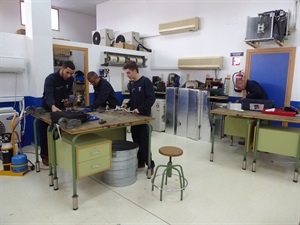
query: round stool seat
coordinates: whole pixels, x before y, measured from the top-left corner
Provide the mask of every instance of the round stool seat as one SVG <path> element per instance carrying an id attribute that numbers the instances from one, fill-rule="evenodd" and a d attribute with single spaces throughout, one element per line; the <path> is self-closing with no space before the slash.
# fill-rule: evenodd
<path id="1" fill-rule="evenodd" d="M 159 149 L 159 153 L 165 156 L 171 157 L 175 157 L 180 156 L 183 154 L 183 150 L 180 148 L 173 146 L 166 146 L 162 147 Z"/>

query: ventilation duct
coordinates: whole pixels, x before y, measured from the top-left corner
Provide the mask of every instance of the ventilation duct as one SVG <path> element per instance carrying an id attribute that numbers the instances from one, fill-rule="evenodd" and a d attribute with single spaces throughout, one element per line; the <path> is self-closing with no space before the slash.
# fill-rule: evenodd
<path id="1" fill-rule="evenodd" d="M 181 69 L 190 69 L 201 70 L 210 69 L 215 70 L 224 68 L 223 67 L 223 58 L 222 56 L 218 56 L 216 57 L 208 57 L 186 58 L 182 58 L 178 59 L 178 68 Z"/>
<path id="2" fill-rule="evenodd" d="M 199 30 L 200 17 L 194 17 L 188 19 L 171 22 L 167 23 L 159 24 L 159 33 L 163 35 L 179 33 L 193 31 Z"/>

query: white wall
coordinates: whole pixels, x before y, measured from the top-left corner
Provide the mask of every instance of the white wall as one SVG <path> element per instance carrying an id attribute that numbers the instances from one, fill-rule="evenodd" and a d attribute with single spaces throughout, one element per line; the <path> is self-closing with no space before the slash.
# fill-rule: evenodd
<path id="1" fill-rule="evenodd" d="M 123 87 L 122 78 L 123 75 L 124 79 L 124 83 L 127 84 L 129 79 L 125 76 L 124 77 L 122 66 L 115 66 L 103 67 L 100 65 L 104 63 L 104 52 L 118 53 L 132 55 L 144 56 L 148 58 L 147 63 L 150 67 L 140 69 L 141 73 L 150 78 L 151 70 L 150 71 L 151 59 L 151 53 L 145 52 L 141 52 L 130 50 L 122 49 L 111 47 L 96 45 L 84 43 L 64 41 L 58 40 L 53 40 L 53 44 L 63 45 L 75 47 L 88 48 L 88 67 L 89 71 L 94 71 L 99 74 L 99 69 L 103 68 L 107 68 L 110 70 L 109 75 L 109 80 L 113 86 L 115 91 L 122 91 L 122 85 Z M 93 89 L 90 84 L 90 92 L 93 93 Z M 79 68 L 75 63 L 76 71 L 78 67 Z"/>
<path id="2" fill-rule="evenodd" d="M 231 74 L 245 68 L 246 55 L 246 50 L 252 48 L 244 42 L 246 30 L 246 24 L 247 16 L 255 17 L 259 13 L 266 11 L 278 9 L 289 10 L 293 10 L 294 6 L 294 0 L 278 1 L 267 0 L 263 1 L 246 0 L 242 1 L 223 0 L 205 1 L 163 1 L 126 1 L 126 4 L 121 4 L 120 1 L 109 1 L 97 6 L 97 29 L 106 28 L 114 29 L 116 35 L 124 32 L 135 31 L 146 37 L 144 40 L 145 46 L 153 49 L 152 66 L 152 75 L 159 75 L 164 74 L 165 81 L 169 72 L 175 72 L 181 76 L 181 84 L 185 83 L 186 75 L 191 74 L 190 78 L 204 81 L 207 73 L 214 77 L 214 71 L 192 71 L 176 70 L 178 58 L 185 57 L 221 56 L 225 57 L 224 69 L 220 71 L 219 76 L 224 78 L 227 74 Z M 162 23 L 189 18 L 196 16 L 200 17 L 200 31 L 163 36 L 158 34 L 158 25 Z M 300 85 L 300 55 L 298 48 L 297 55 L 292 94 L 292 100 L 296 101 L 300 101 L 299 83 Z M 285 41 L 285 46 L 300 46 L 299 21 L 298 22 L 298 31 L 291 36 L 289 40 Z M 244 52 L 240 66 L 232 66 L 230 52 Z M 279 47 L 271 41 L 267 43 L 260 43 L 264 47 Z M 238 96 L 231 86 L 230 95 Z"/>
<path id="3" fill-rule="evenodd" d="M 92 43 L 92 32 L 96 27 L 96 18 L 92 16 L 82 14 L 62 9 L 59 9 L 60 31 L 52 31 L 53 38 L 60 38 L 67 39 L 72 41 L 88 43 Z M 0 32 L 11 33 L 16 33 L 17 29 L 25 28 L 25 26 L 21 25 L 20 14 L 20 7 L 19 0 L 0 0 Z"/>
<path id="4" fill-rule="evenodd" d="M 0 73 L 0 97 L 9 96 L 24 96 L 24 93 L 28 93 L 28 76 L 27 78 L 28 65 L 23 73 Z M 0 56 L 12 57 L 21 58 L 26 58 L 26 37 L 22 35 L 11 34 L 7 33 L 0 33 Z M 26 64 L 29 64 L 28 60 L 26 60 Z"/>

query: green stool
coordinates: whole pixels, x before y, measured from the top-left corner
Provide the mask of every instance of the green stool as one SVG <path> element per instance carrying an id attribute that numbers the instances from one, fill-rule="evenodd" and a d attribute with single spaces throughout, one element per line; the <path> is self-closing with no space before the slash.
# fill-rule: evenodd
<path id="1" fill-rule="evenodd" d="M 173 165 L 172 161 L 172 157 L 177 157 L 182 155 L 183 153 L 182 149 L 172 146 L 164 146 L 159 149 L 159 153 L 165 156 L 169 156 L 169 162 L 165 165 L 159 165 L 156 169 L 153 176 L 152 181 L 152 191 L 154 190 L 154 186 L 160 190 L 160 201 L 162 201 L 162 192 L 163 190 L 170 191 L 181 191 L 181 201 L 183 198 L 183 191 L 187 186 L 188 182 L 187 181 L 184 177 L 183 170 L 181 165 Z M 175 175 L 179 177 L 180 188 L 176 189 L 168 189 L 163 186 L 168 184 L 167 183 L 168 179 L 172 177 L 172 175 Z M 159 186 L 155 184 L 155 180 L 157 176 L 162 176 L 161 182 Z M 165 168 L 162 174 L 157 174 L 159 168 Z M 172 172 L 173 170 L 177 172 L 177 174 L 173 174 Z"/>

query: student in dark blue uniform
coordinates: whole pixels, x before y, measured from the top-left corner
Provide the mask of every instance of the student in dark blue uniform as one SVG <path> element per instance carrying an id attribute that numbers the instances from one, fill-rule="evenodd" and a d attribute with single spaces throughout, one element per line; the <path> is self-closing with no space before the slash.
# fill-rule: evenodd
<path id="1" fill-rule="evenodd" d="M 128 103 L 121 106 L 124 108 L 130 107 L 130 110 L 134 113 L 143 115 L 150 116 L 151 112 L 151 108 L 154 103 L 156 99 L 154 91 L 153 85 L 150 80 L 146 77 L 140 75 L 139 72 L 138 67 L 136 63 L 132 61 L 129 61 L 124 64 L 123 69 L 131 82 L 130 91 L 130 99 Z M 152 173 L 155 165 L 153 160 L 151 158 L 151 165 L 148 164 L 149 160 L 148 159 L 149 151 L 148 147 L 149 137 L 149 129 L 148 125 L 144 124 L 143 125 L 133 126 L 131 128 L 132 137 L 133 141 L 139 145 L 138 158 L 138 167 L 141 168 L 145 167 L 145 164 L 150 168 Z"/>
<path id="2" fill-rule="evenodd" d="M 69 103 L 69 96 L 72 90 L 74 81 L 73 72 L 74 74 L 75 67 L 72 61 L 63 61 L 62 65 L 58 71 L 47 76 L 45 80 L 44 86 L 44 90 L 42 98 L 42 106 L 46 111 L 55 112 L 63 110 Z M 42 160 L 43 164 L 47 165 L 49 164 L 48 159 L 47 129 L 48 124 L 42 121 L 39 121 L 40 139 L 41 153 L 40 153 Z"/>
<path id="3" fill-rule="evenodd" d="M 115 109 L 117 105 L 118 106 L 120 105 L 115 95 L 115 91 L 111 85 L 108 81 L 104 79 L 99 77 L 94 71 L 90 71 L 87 76 L 88 81 L 93 85 L 94 91 L 94 101 L 90 108 L 95 109 L 99 108 L 100 107 L 106 108 L 107 105 L 110 109 Z"/>
<path id="4" fill-rule="evenodd" d="M 268 97 L 262 86 L 256 81 L 254 80 L 237 80 L 236 84 L 236 88 L 240 90 L 245 90 L 246 92 L 246 96 L 241 99 L 240 101 L 243 101 L 243 99 L 268 99 Z M 242 140 L 238 141 L 238 144 L 243 145 L 245 145 L 245 142 L 244 137 Z"/>
<path id="5" fill-rule="evenodd" d="M 236 83 L 236 88 L 240 90 L 246 90 L 246 94 L 247 93 L 245 97 L 247 99 L 268 99 L 267 95 L 262 86 L 257 82 L 253 80 L 238 80 Z"/>

